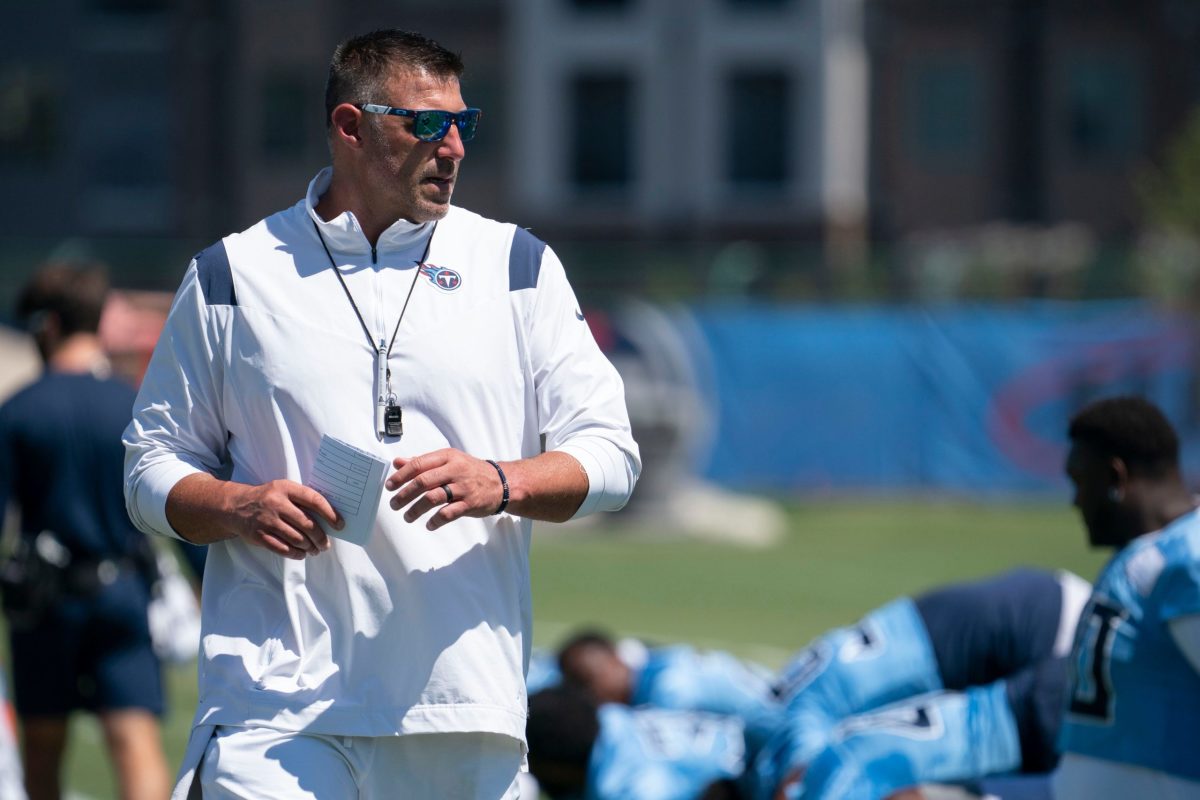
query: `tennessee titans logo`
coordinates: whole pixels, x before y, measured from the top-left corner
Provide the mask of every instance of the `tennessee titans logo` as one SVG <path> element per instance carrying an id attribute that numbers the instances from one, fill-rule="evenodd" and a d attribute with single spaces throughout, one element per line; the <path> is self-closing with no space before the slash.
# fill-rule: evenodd
<path id="1" fill-rule="evenodd" d="M 461 285 L 462 279 L 459 273 L 451 269 L 429 264 L 420 264 L 419 269 L 421 274 L 428 278 L 435 286 L 444 291 L 454 291 Z"/>

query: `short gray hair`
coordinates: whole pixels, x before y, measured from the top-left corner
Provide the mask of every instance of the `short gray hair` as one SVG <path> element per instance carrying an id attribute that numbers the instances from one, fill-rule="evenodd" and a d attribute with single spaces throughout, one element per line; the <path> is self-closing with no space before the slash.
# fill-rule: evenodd
<path id="1" fill-rule="evenodd" d="M 325 93 L 325 120 L 327 129 L 331 126 L 331 115 L 334 108 L 343 103 L 359 104 L 371 102 L 380 103 L 388 100 L 380 96 L 386 82 L 397 68 L 405 68 L 449 80 L 460 78 L 464 70 L 464 65 L 460 56 L 421 34 L 394 29 L 384 29 L 357 36 L 342 42 L 335 50 L 330 64 Z"/>

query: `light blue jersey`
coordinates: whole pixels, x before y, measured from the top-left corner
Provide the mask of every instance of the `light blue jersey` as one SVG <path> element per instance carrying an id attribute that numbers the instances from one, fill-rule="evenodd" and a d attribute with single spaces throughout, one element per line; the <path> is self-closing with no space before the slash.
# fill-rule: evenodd
<path id="1" fill-rule="evenodd" d="M 857 625 L 825 633 L 797 655 L 781 672 L 773 690 L 780 704 L 776 712 L 758 715 L 748 721 L 747 738 L 750 762 L 742 781 L 744 793 L 755 800 L 770 799 L 779 780 L 795 767 L 806 764 L 827 746 L 832 730 L 843 718 L 881 707 L 897 701 L 943 688 L 932 644 L 922 620 L 911 598 L 901 598 L 867 614 Z"/>
<path id="2" fill-rule="evenodd" d="M 1167 626 L 1175 618 L 1200 613 L 1200 512 L 1191 512 L 1159 532 L 1142 536 L 1119 551 L 1101 573 L 1078 629 L 1072 656 L 1073 668 L 1070 703 L 1059 742 L 1063 752 L 1124 764 L 1200 782 L 1200 677 L 1179 650 Z"/>
<path id="3" fill-rule="evenodd" d="M 770 677 L 766 670 L 743 662 L 727 653 L 716 651 L 699 651 L 685 645 L 651 648 L 644 665 L 635 674 L 631 705 L 736 715 L 745 719 L 755 716 L 774 704 L 770 689 Z"/>
<path id="4" fill-rule="evenodd" d="M 957 692 L 936 693 L 913 699 L 843 721 L 834 731 L 832 743 L 809 765 L 801 784 L 787 789 L 788 800 L 877 800 L 904 788 L 924 783 L 958 782 L 990 774 L 1010 772 L 1021 766 L 1021 752 L 1016 723 L 1008 703 L 1005 681 Z"/>
<path id="5" fill-rule="evenodd" d="M 599 732 L 589 760 L 586 800 L 693 800 L 712 782 L 737 776 L 744 766 L 743 724 L 735 717 L 693 712 L 631 707 L 607 703 L 599 708 Z"/>

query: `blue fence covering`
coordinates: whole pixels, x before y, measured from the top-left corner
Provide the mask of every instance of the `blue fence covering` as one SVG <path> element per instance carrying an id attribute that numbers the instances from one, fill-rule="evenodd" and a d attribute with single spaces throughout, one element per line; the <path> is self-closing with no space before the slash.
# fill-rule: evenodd
<path id="1" fill-rule="evenodd" d="M 1116 393 L 1141 393 L 1161 405 L 1184 438 L 1184 465 L 1190 476 L 1200 477 L 1200 427 L 1198 423 L 1200 362 L 1195 325 L 1190 319 L 1138 303 L 1108 303 L 1034 303 L 1017 306 L 956 306 L 943 308 L 697 307 L 676 316 L 706 385 L 700 388 L 711 404 L 716 428 L 697 464 L 699 473 L 727 486 L 756 490 L 922 490 L 991 494 L 1064 492 L 1065 427 L 1072 412 L 1090 399 Z"/>

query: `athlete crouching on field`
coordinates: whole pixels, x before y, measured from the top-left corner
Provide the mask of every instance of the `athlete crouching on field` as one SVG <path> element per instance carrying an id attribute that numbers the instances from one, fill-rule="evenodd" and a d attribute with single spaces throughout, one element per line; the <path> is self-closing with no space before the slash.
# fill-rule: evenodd
<path id="1" fill-rule="evenodd" d="M 1054 781 L 1056 800 L 1156 799 L 1200 798 L 1200 514 L 1180 472 L 1178 436 L 1160 409 L 1138 397 L 1116 397 L 1087 406 L 1072 418 L 1068 432 L 1071 443 L 1066 469 L 1091 545 L 1116 548 L 1116 553 L 1101 572 L 1081 620 L 1072 656 L 1073 678 L 1060 744 L 1064 756 Z"/>

